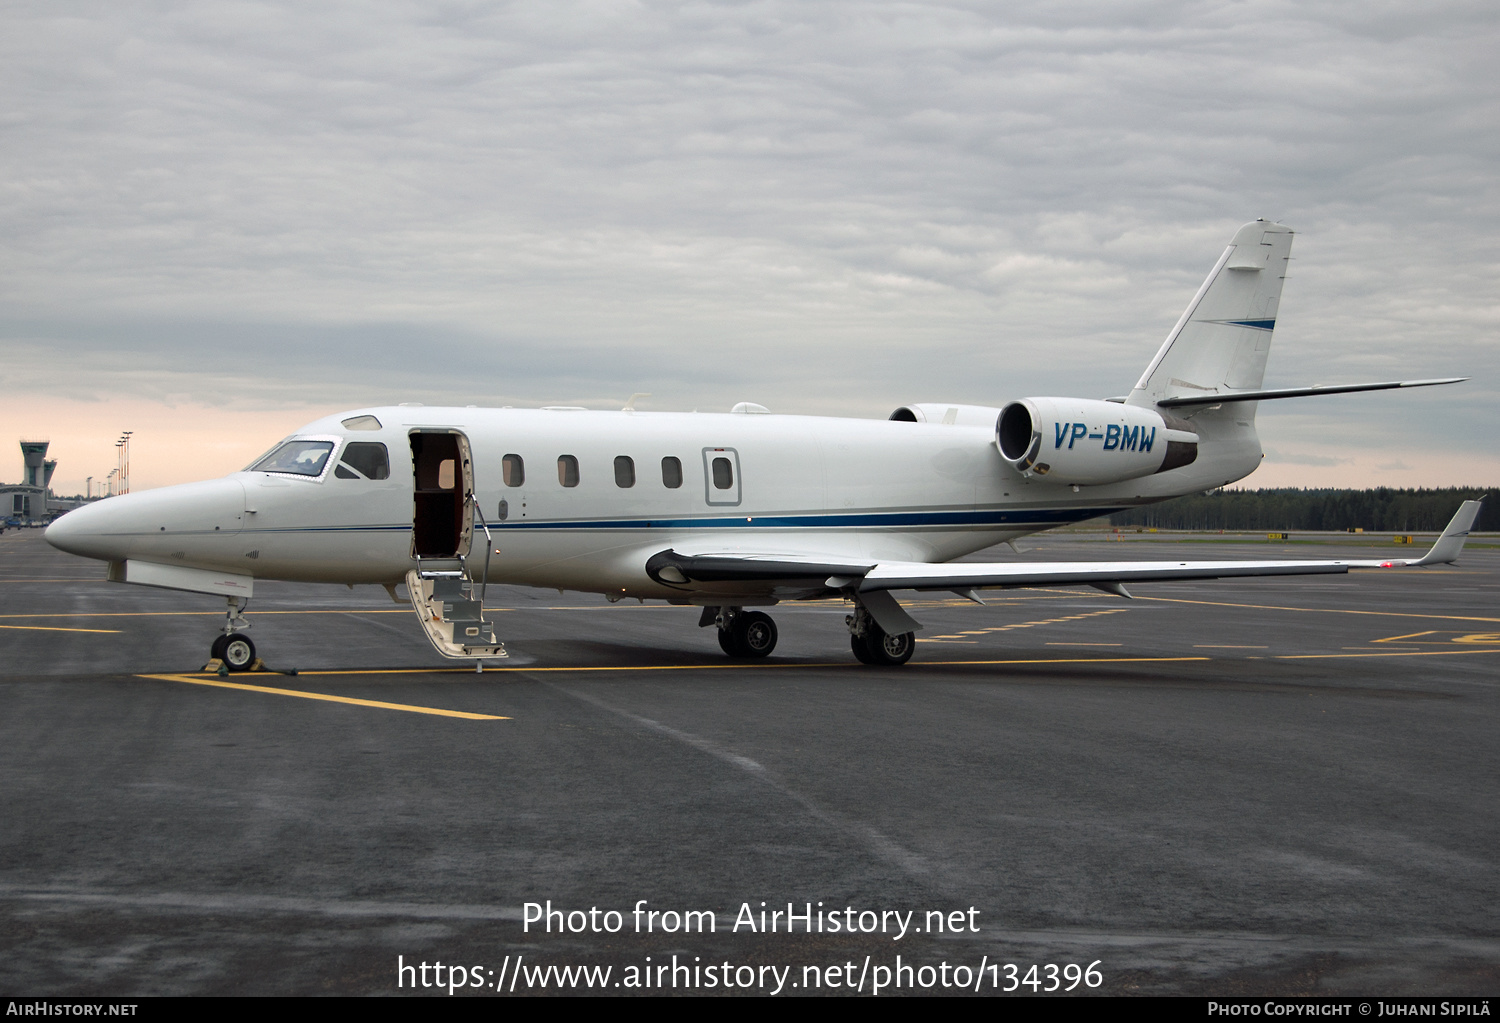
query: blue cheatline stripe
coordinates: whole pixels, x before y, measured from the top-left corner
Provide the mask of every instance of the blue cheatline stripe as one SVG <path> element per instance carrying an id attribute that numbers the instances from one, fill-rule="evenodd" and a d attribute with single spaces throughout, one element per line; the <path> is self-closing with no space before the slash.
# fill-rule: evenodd
<path id="1" fill-rule="evenodd" d="M 666 519 L 659 518 L 554 520 L 527 522 L 490 522 L 491 531 L 540 530 L 641 530 L 896 527 L 1049 527 L 1111 514 L 1125 510 L 1124 506 L 1083 509 L 1050 509 L 1019 511 L 894 512 L 809 515 L 735 516 Z M 383 531 L 410 532 L 410 524 L 361 526 L 287 527 L 242 530 L 225 536 L 256 534 Z"/>
<path id="2" fill-rule="evenodd" d="M 670 519 L 576 520 L 490 523 L 491 530 L 542 529 L 648 529 L 659 530 L 705 528 L 716 529 L 748 529 L 947 526 L 1007 526 L 1058 525 L 1114 513 L 1124 508 L 1018 511 L 898 512 L 825 515 L 787 515 Z"/>
<path id="3" fill-rule="evenodd" d="M 689 529 L 817 529 L 886 526 L 1037 526 L 1043 528 L 1124 511 L 1124 507 L 1107 508 L 1042 508 L 1026 511 L 873 511 L 855 514 L 782 514 L 699 517 L 695 519 L 657 519 L 650 517 L 635 519 L 559 519 L 542 522 L 490 522 L 489 527 L 494 533 L 521 529 Z M 222 535 L 273 534 L 277 532 L 411 532 L 411 525 L 329 525 L 241 530 Z"/>

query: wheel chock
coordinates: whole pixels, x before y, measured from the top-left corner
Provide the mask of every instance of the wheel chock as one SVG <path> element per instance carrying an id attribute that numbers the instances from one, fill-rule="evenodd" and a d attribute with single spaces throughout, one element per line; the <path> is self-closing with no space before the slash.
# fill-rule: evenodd
<path id="1" fill-rule="evenodd" d="M 277 669 L 267 666 L 262 659 L 256 658 L 245 673 L 261 672 L 281 674 L 291 676 L 298 676 L 298 669 Z M 200 671 L 214 673 L 222 677 L 230 674 L 227 664 L 219 658 L 212 658 Z"/>

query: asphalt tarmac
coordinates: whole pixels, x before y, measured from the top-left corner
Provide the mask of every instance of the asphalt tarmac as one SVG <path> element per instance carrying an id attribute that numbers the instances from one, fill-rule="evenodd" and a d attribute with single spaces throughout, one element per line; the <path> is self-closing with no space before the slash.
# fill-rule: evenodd
<path id="1" fill-rule="evenodd" d="M 548 993 L 875 993 L 983 991 L 1184 994 L 1500 994 L 1500 551 L 1479 537 L 1455 567 L 1301 578 L 1139 585 L 1131 602 L 1091 590 L 1009 591 L 980 606 L 955 598 L 899 594 L 928 631 L 905 669 L 870 669 L 853 661 L 838 602 L 773 608 L 781 644 L 766 662 L 729 663 L 693 609 L 606 602 L 591 596 L 492 587 L 496 623 L 513 657 L 479 675 L 437 657 L 411 614 L 380 590 L 258 583 L 250 632 L 267 664 L 299 675 L 200 673 L 223 611 L 209 598 L 102 582 L 103 566 L 56 552 L 30 531 L 0 537 L 0 993 L 12 995 L 343 994 L 514 995 Z M 1022 556 L 1039 559 L 1377 557 L 1409 551 L 1370 537 L 1360 546 L 1093 535 L 1032 538 Z M 551 901 L 552 928 L 526 920 Z M 609 969 L 565 977 L 547 967 Z"/>

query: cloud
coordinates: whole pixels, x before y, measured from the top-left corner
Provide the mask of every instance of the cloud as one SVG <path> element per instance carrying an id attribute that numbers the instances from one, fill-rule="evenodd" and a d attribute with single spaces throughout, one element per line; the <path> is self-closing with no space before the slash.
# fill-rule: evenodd
<path id="1" fill-rule="evenodd" d="M 1120 394 L 1136 378 L 1237 225 L 1263 215 L 1300 229 L 1268 376 L 1269 385 L 1469 373 L 1479 379 L 1429 404 L 1319 404 L 1325 439 L 1380 445 L 1417 432 L 1489 459 L 1500 371 L 1500 212 L 1494 175 L 1500 88 L 1490 66 L 1500 31 L 1487 5 L 1458 2 L 1434 10 L 1306 4 L 1057 5 L 708 3 L 397 4 L 188 3 L 157 7 L 13 5 L 0 46 L 0 217 L 0 335 L 8 351 L 5 385 L 164 400 L 207 393 L 248 408 L 388 399 L 548 403 L 652 391 L 663 408 L 722 407 L 745 398 L 782 410 L 874 415 L 918 398 L 994 404 L 1027 393 Z"/>
<path id="2" fill-rule="evenodd" d="M 1349 457 L 1334 457 L 1305 453 L 1274 451 L 1267 449 L 1265 453 L 1265 460 L 1273 465 L 1277 463 L 1304 466 L 1327 467 L 1350 464 L 1355 460 Z"/>

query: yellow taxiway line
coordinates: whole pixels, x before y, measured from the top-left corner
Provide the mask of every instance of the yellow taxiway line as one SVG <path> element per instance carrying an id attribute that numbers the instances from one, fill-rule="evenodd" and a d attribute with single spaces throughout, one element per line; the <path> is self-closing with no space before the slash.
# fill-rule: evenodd
<path id="1" fill-rule="evenodd" d="M 1390 651 L 1323 654 L 1274 655 L 1274 659 L 1318 659 L 1341 658 L 1402 657 L 1448 656 L 1471 654 L 1485 654 L 1500 653 L 1500 648 L 1495 649 L 1424 651 Z"/>
<path id="2" fill-rule="evenodd" d="M 203 617 L 224 618 L 224 610 L 208 611 L 90 612 L 0 614 L 0 620 L 47 618 L 184 617 Z M 671 604 L 620 604 L 615 605 L 521 606 L 486 607 L 486 612 L 555 611 L 599 612 L 604 611 L 645 610 L 664 611 L 678 609 Z M 404 603 L 397 607 L 270 610 L 249 610 L 245 613 L 251 617 L 266 615 L 345 615 L 412 614 L 412 608 Z M 1079 593 L 1064 593 L 1057 596 L 998 596 L 987 598 L 986 606 L 999 607 L 1033 601 L 1079 598 Z M 975 606 L 965 598 L 942 601 L 905 601 L 903 606 L 919 609 L 937 607 L 967 608 Z M 827 606 L 842 606 L 844 602 L 837 600 L 798 602 L 789 608 Z M 78 581 L 74 580 L 7 580 L 0 581 Z M 1012 628 L 1034 623 L 996 627 Z M 1112 611 L 1092 613 L 1119 613 Z"/>
<path id="3" fill-rule="evenodd" d="M 934 661 L 925 661 L 919 662 L 921 666 L 977 666 L 1043 664 L 1096 664 L 1196 662 L 1209 661 L 1213 659 L 1206 656 L 1183 656 L 1179 657 L 1129 657 L 1107 658 L 1048 658 L 992 660 Z"/>
<path id="4" fill-rule="evenodd" d="M 227 681 L 212 677 L 195 677 L 185 674 L 142 674 L 140 678 L 270 694 L 374 708 L 472 720 L 513 720 L 509 717 L 379 701 Z M 859 669 L 859 665 L 842 662 L 757 663 L 723 662 L 703 664 L 620 666 L 487 667 L 486 673 L 604 673 L 724 670 Z M 1193 663 L 1213 662 L 1214 657 L 1200 655 L 1169 657 L 1118 657 L 1032 658 L 932 661 L 918 662 L 923 667 L 955 667 L 1070 664 L 1076 665 Z M 1500 654 L 1500 648 L 1434 651 L 1388 651 L 1318 654 L 1270 655 L 1273 660 L 1443 656 L 1481 654 Z M 417 669 L 316 670 L 299 673 L 314 676 L 346 676 L 448 674 L 475 674 L 467 669 Z"/>
<path id="5" fill-rule="evenodd" d="M 1500 618 L 1469 616 L 1442 615 L 1344 609 L 1274 606 L 1145 596 L 1135 596 L 1137 600 L 1180 603 L 1199 605 L 1314 613 L 1334 613 L 1460 621 L 1472 621 L 1500 623 Z"/>
<path id="6" fill-rule="evenodd" d="M 123 630 L 105 629 L 90 629 L 55 627 L 8 625 L 0 625 L 0 629 L 22 630 L 29 631 L 55 631 L 81 633 L 97 633 L 118 634 Z"/>
<path id="7" fill-rule="evenodd" d="M 512 720 L 508 717 L 385 702 L 240 683 L 170 674 L 151 674 L 137 676 L 144 678 L 302 698 L 376 708 L 472 720 Z"/>

